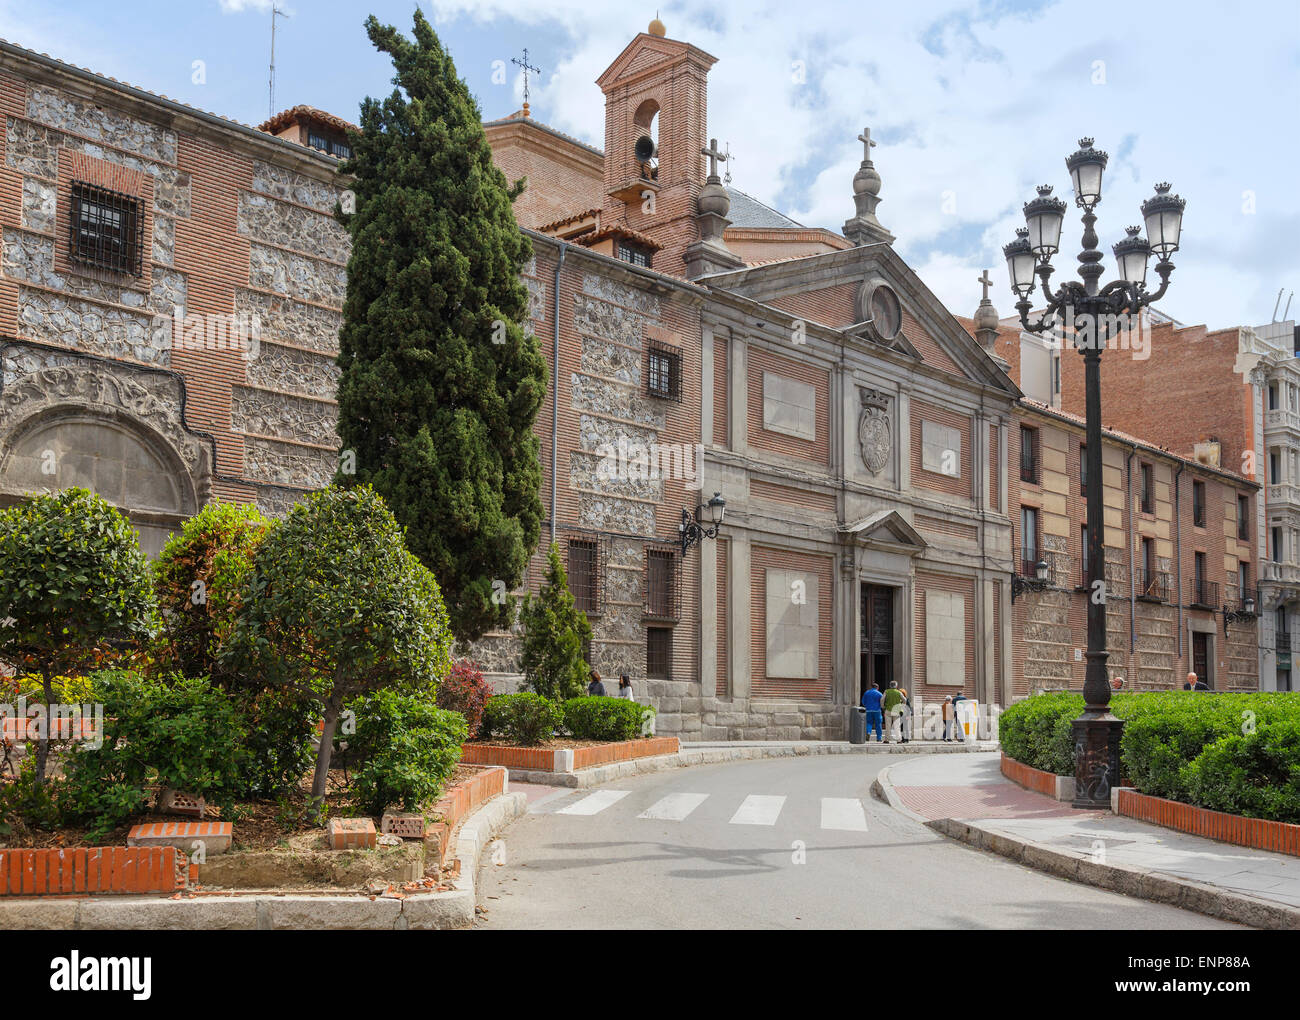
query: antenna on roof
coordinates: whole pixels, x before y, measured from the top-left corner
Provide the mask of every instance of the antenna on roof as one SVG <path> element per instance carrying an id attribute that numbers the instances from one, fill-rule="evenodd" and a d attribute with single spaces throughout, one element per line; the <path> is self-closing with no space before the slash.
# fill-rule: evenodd
<path id="1" fill-rule="evenodd" d="M 1285 290 L 1285 286 L 1279 289 L 1279 293 L 1275 302 L 1275 307 L 1271 321 L 1274 322 L 1278 321 L 1277 314 L 1278 307 L 1281 303 L 1281 299 L 1282 295 Z"/>
<path id="2" fill-rule="evenodd" d="M 269 91 L 269 118 L 274 118 L 276 112 L 275 107 L 275 44 L 276 16 L 287 18 L 291 16 L 280 10 L 277 6 L 273 4 L 272 13 L 271 44 L 268 87 Z"/>

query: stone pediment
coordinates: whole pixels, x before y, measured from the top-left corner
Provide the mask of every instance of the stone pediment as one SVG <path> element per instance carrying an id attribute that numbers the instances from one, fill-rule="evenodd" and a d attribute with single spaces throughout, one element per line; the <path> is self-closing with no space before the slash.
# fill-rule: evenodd
<path id="1" fill-rule="evenodd" d="M 1015 383 L 962 326 L 888 244 L 877 243 L 709 276 L 703 282 L 715 291 L 731 293 L 769 305 L 782 312 L 846 334 L 854 340 L 884 348 L 982 385 L 992 385 L 1017 398 L 1021 393 Z"/>
<path id="2" fill-rule="evenodd" d="M 909 555 L 914 555 L 928 548 L 928 542 L 895 510 L 881 510 L 858 521 L 840 526 L 839 533 L 850 537 L 863 545 L 903 552 Z"/>

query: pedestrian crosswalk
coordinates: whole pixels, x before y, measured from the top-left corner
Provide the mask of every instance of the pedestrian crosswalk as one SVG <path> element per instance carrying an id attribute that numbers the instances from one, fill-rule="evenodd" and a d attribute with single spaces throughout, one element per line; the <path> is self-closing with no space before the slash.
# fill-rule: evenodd
<path id="1" fill-rule="evenodd" d="M 725 817 L 729 824 L 773 827 L 782 816 L 791 814 L 790 798 L 784 795 L 748 794 L 736 804 L 734 795 L 717 795 L 695 792 L 673 792 L 662 796 L 638 813 L 632 805 L 630 813 L 637 819 L 665 822 L 685 822 L 712 800 L 709 809 L 718 814 L 718 822 Z M 827 831 L 868 832 L 865 803 L 859 798 L 823 797 L 819 799 L 820 828 Z M 619 805 L 632 791 L 602 789 L 578 796 L 560 806 L 537 806 L 535 812 L 574 816 L 593 816 Z M 797 809 L 806 812 L 805 802 L 800 802 Z"/>

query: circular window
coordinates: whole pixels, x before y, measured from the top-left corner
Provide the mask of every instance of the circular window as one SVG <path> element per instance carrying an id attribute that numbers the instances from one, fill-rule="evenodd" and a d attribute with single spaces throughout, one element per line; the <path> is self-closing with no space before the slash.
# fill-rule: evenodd
<path id="1" fill-rule="evenodd" d="M 901 328 L 901 309 L 897 296 L 890 287 L 882 283 L 877 285 L 872 289 L 868 308 L 874 331 L 883 339 L 889 340 L 897 336 Z"/>

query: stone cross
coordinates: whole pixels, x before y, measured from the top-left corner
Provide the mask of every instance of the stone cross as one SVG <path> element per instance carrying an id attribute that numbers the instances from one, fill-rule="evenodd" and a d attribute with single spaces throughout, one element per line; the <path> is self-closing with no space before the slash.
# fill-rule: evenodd
<path id="1" fill-rule="evenodd" d="M 521 67 L 523 74 L 523 96 L 525 110 L 528 106 L 530 94 L 529 89 L 529 71 L 540 74 L 540 68 L 533 66 L 529 63 L 528 49 L 525 47 L 522 53 L 522 60 L 518 58 L 511 58 L 511 62 Z"/>
<path id="2" fill-rule="evenodd" d="M 977 282 L 983 284 L 983 291 L 982 300 L 986 303 L 989 299 L 989 288 L 993 282 L 989 277 L 989 272 L 986 268 Z"/>
<path id="3" fill-rule="evenodd" d="M 709 177 L 717 177 L 717 164 L 719 160 L 724 162 L 730 157 L 718 149 L 716 138 L 711 138 L 709 147 L 702 149 L 701 153 L 709 158 L 710 162 Z"/>
<path id="4" fill-rule="evenodd" d="M 864 162 L 870 162 L 870 148 L 878 146 L 876 142 L 870 138 L 870 128 L 864 128 L 863 132 L 856 138 L 864 143 Z"/>

